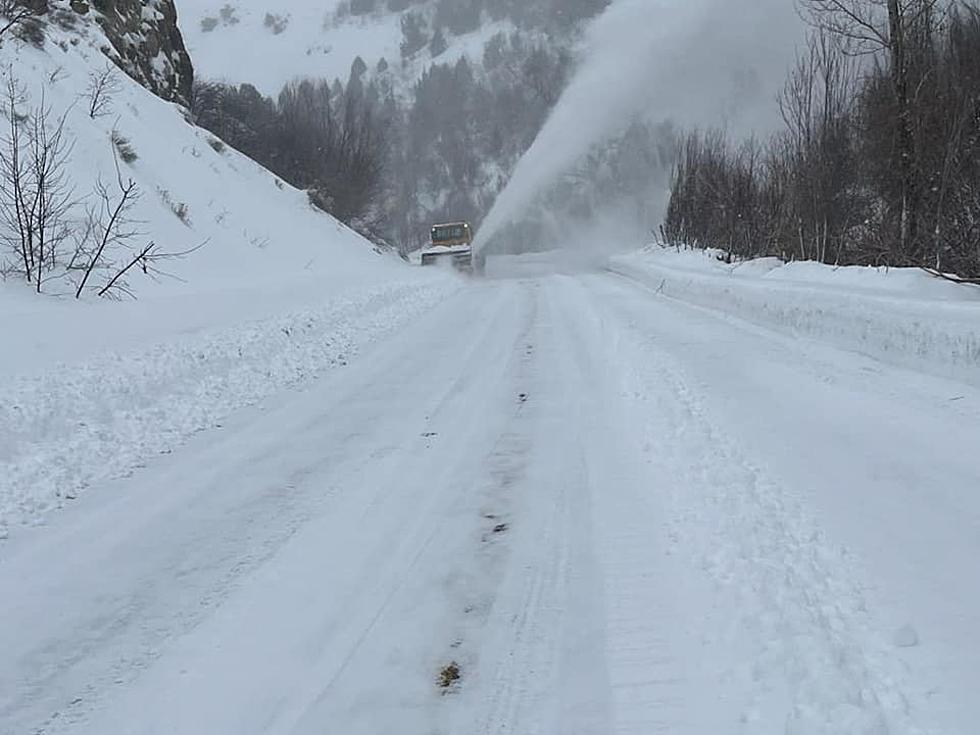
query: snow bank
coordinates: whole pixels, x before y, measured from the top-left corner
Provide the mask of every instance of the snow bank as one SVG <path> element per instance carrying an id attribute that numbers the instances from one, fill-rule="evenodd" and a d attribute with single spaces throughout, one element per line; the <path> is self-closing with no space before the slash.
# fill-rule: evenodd
<path id="1" fill-rule="evenodd" d="M 835 268 L 815 263 L 782 263 L 771 258 L 731 266 L 719 261 L 712 252 L 684 251 L 650 248 L 643 252 L 612 258 L 610 269 L 641 282 L 668 297 L 729 314 L 796 337 L 817 339 L 891 363 L 980 385 L 980 288 L 950 284 L 916 269 Z"/>
<path id="2" fill-rule="evenodd" d="M 214 427 L 232 412 L 288 388 L 305 384 L 332 368 L 344 366 L 366 346 L 395 331 L 446 296 L 446 283 L 423 285 L 412 281 L 373 288 L 327 301 L 321 305 L 262 320 L 203 332 L 130 350 L 108 352 L 82 363 L 53 366 L 38 375 L 24 375 L 6 380 L 0 389 L 0 536 L 6 525 L 39 522 L 44 513 L 75 497 L 88 486 L 127 474 L 155 455 L 171 451 L 196 432 Z"/>
<path id="3" fill-rule="evenodd" d="M 13 74 L 36 103 L 43 98 L 55 117 L 67 113 L 66 129 L 74 147 L 67 169 L 80 201 L 74 216 L 79 217 L 97 179 L 114 183 L 116 175 L 112 137 L 125 138 L 136 159 L 120 164 L 123 177 L 136 182 L 142 195 L 133 214 L 141 231 L 140 244 L 152 240 L 171 253 L 207 244 L 187 257 L 165 263 L 167 276 L 155 281 L 137 273 L 128 284 L 138 300 L 106 301 L 89 294 L 78 303 L 67 279 L 46 283 L 43 297 L 11 277 L 0 285 L 0 537 L 11 524 L 40 522 L 45 514 L 87 487 L 131 472 L 154 455 L 172 450 L 194 433 L 213 426 L 234 411 L 343 365 L 367 345 L 400 328 L 460 286 L 458 279 L 409 267 L 396 256 L 380 251 L 348 228 L 310 206 L 304 194 L 186 121 L 182 109 L 159 99 L 119 72 L 110 116 L 90 118 L 82 98 L 91 75 L 105 69 L 104 36 L 95 24 L 81 20 L 73 32 L 52 26 L 45 50 L 10 41 L 0 48 L 0 71 Z"/>

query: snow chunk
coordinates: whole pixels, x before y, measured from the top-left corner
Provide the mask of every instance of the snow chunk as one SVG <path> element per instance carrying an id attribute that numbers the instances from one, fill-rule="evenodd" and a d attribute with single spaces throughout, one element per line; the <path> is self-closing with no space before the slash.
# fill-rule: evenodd
<path id="1" fill-rule="evenodd" d="M 905 625 L 896 631 L 893 636 L 893 642 L 896 647 L 905 648 L 911 648 L 919 645 L 919 637 L 915 628 L 910 625 Z"/>

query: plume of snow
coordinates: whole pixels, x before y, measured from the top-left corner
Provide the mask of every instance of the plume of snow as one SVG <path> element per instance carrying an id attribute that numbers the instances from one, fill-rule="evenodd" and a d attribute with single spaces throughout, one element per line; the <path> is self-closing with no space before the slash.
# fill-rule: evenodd
<path id="1" fill-rule="evenodd" d="M 521 217 L 540 195 L 567 173 L 592 147 L 619 134 L 638 115 L 654 120 L 673 120 L 685 126 L 726 126 L 734 135 L 769 131 L 778 119 L 775 97 L 802 32 L 802 25 L 792 0 L 616 0 L 590 27 L 582 52 L 583 62 L 531 148 L 517 165 L 511 180 L 482 225 L 476 246 L 481 249 L 503 227 Z"/>

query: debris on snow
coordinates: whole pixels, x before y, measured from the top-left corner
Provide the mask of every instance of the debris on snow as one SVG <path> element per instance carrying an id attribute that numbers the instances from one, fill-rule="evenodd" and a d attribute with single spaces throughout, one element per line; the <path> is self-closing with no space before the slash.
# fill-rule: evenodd
<path id="1" fill-rule="evenodd" d="M 893 637 L 893 642 L 896 647 L 905 648 L 911 648 L 919 645 L 919 637 L 915 628 L 910 625 L 905 625 L 896 631 Z"/>

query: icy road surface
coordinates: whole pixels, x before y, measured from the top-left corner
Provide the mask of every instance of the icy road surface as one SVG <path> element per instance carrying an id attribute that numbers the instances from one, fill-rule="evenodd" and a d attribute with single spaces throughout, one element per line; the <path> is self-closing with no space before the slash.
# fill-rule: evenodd
<path id="1" fill-rule="evenodd" d="M 814 343 L 799 342 L 665 297 L 610 273 L 531 274 L 488 279 L 461 290 L 407 329 L 308 387 L 247 410 L 122 480 L 95 488 L 39 529 L 19 529 L 0 548 L 0 734 L 323 733 L 342 735 L 550 735 L 786 733 L 795 734 L 977 733 L 980 706 L 980 391 Z"/>

